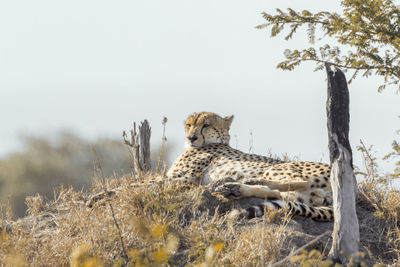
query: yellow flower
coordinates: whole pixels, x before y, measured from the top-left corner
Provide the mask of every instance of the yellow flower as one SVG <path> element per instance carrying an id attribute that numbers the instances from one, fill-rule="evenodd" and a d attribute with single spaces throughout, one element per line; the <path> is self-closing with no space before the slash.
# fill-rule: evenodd
<path id="1" fill-rule="evenodd" d="M 99 257 L 92 257 L 88 259 L 87 259 L 82 266 L 83 267 L 101 267 L 105 265 L 97 258 Z"/>
<path id="2" fill-rule="evenodd" d="M 152 259 L 158 263 L 166 263 L 168 260 L 169 256 L 165 248 L 164 247 L 160 247 L 157 251 L 153 253 L 153 255 Z"/>
<path id="3" fill-rule="evenodd" d="M 224 247 L 224 242 L 220 241 L 219 241 L 215 243 L 214 246 L 214 250 L 218 253 L 222 251 Z"/>
<path id="4" fill-rule="evenodd" d="M 90 245 L 86 243 L 81 244 L 75 248 L 73 250 L 70 256 L 70 263 L 71 267 L 95 267 L 99 266 L 100 267 L 104 266 L 104 265 L 101 260 L 96 257 L 91 257 L 90 254 Z"/>
<path id="5" fill-rule="evenodd" d="M 74 248 L 70 256 L 70 263 L 71 267 L 79 267 L 86 261 L 89 256 L 90 247 L 89 244 L 85 243 L 83 243 L 78 246 Z"/>
<path id="6" fill-rule="evenodd" d="M 154 238 L 159 239 L 165 236 L 167 232 L 167 225 L 165 224 L 158 223 L 154 225 L 153 226 L 151 230 L 151 234 Z"/>
<path id="7" fill-rule="evenodd" d="M 134 248 L 132 250 L 131 248 L 128 252 L 128 256 L 130 259 L 137 260 L 141 258 L 141 253 L 138 249 Z"/>

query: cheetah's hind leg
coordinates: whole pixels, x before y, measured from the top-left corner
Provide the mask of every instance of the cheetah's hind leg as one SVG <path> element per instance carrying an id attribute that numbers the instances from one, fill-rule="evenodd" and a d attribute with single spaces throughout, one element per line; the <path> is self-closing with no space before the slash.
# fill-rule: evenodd
<path id="1" fill-rule="evenodd" d="M 263 185 L 252 185 L 235 182 L 236 183 L 226 183 L 219 186 L 214 190 L 214 194 L 218 194 L 230 199 L 237 199 L 250 197 L 254 197 L 266 199 L 281 199 L 280 192 L 277 190 L 273 190 L 267 186 Z"/>

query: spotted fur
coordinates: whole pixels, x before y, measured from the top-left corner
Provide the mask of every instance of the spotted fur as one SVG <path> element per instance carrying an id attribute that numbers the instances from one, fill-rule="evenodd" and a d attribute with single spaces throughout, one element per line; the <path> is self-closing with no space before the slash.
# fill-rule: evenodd
<path id="1" fill-rule="evenodd" d="M 316 162 L 287 162 L 277 159 L 242 152 L 229 146 L 230 135 L 229 131 L 233 116 L 223 117 L 211 112 L 192 113 L 185 122 L 185 141 L 187 149 L 173 164 L 166 175 L 170 178 L 178 179 L 187 183 L 193 183 L 205 185 L 226 178 L 233 178 L 234 182 L 223 184 L 217 188 L 216 192 L 230 198 L 258 197 L 268 199 L 279 199 L 274 201 L 270 200 L 266 201 L 264 206 L 271 207 L 277 206 L 290 209 L 297 214 L 319 220 L 332 220 L 332 214 L 331 205 L 330 168 L 328 164 Z"/>

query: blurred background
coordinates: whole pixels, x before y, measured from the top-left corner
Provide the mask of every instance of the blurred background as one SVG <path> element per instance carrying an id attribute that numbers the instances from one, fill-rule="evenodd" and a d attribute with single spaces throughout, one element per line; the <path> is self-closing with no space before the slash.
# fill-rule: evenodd
<path id="1" fill-rule="evenodd" d="M 162 140 L 162 118 L 167 117 L 166 135 L 168 139 L 165 157 L 168 164 L 183 151 L 184 137 L 183 121 L 194 111 L 212 111 L 223 116 L 234 114 L 231 145 L 242 150 L 260 154 L 273 153 L 313 161 L 329 161 L 325 112 L 326 90 L 326 75 L 324 71 L 313 72 L 314 64 L 305 64 L 291 72 L 278 71 L 275 66 L 284 58 L 283 49 L 309 47 L 304 30 L 288 42 L 279 37 L 271 39 L 268 31 L 256 30 L 255 26 L 264 22 L 261 11 L 274 12 L 275 8 L 317 11 L 341 11 L 339 1 L 291 0 L 272 1 L 206 0 L 201 1 L 165 0 L 134 1 L 77 0 L 63 1 L 41 0 L 0 1 L 0 200 L 3 204 L 10 198 L 17 217 L 25 213 L 24 196 L 39 193 L 52 198 L 54 187 L 62 184 L 82 188 L 89 185 L 94 173 L 91 145 L 95 146 L 107 176 L 118 176 L 131 170 L 129 152 L 122 143 L 121 132 L 132 128 L 132 123 L 148 119 L 152 128 L 152 147 L 156 156 Z M 351 130 L 350 137 L 354 151 L 361 138 L 368 145 L 373 145 L 379 159 L 389 151 L 400 125 L 399 118 L 400 96 L 395 93 L 396 87 L 388 88 L 381 94 L 376 91 L 382 80 L 372 77 L 367 80 L 359 78 L 350 85 Z M 380 165 L 384 172 L 393 170 L 393 162 L 382 161 Z M 354 161 L 356 165 L 363 165 L 361 156 L 355 152 Z"/>

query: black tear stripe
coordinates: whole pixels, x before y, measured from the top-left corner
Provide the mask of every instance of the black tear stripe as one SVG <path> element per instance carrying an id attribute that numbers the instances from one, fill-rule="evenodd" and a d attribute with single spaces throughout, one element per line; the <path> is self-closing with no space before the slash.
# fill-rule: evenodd
<path id="1" fill-rule="evenodd" d="M 207 126 L 203 125 L 200 131 L 200 132 L 204 139 L 203 131 L 206 127 Z M 214 127 L 213 126 L 213 128 L 214 128 Z"/>
<path id="2" fill-rule="evenodd" d="M 200 131 L 200 132 L 203 136 L 203 131 L 205 127 L 206 129 L 205 125 L 203 125 Z"/>
<path id="3" fill-rule="evenodd" d="M 203 125 L 200 131 L 201 137 L 202 135 L 204 142 L 205 140 L 205 138 L 203 132 L 204 129 L 207 128 L 205 125 Z M 211 127 L 218 133 L 219 133 L 215 127 L 211 125 L 207 127 Z"/>
<path id="4" fill-rule="evenodd" d="M 203 134 L 203 129 L 205 128 L 204 125 L 203 125 L 200 131 L 201 137 L 202 135 L 203 145 L 205 144 L 205 138 Z"/>

